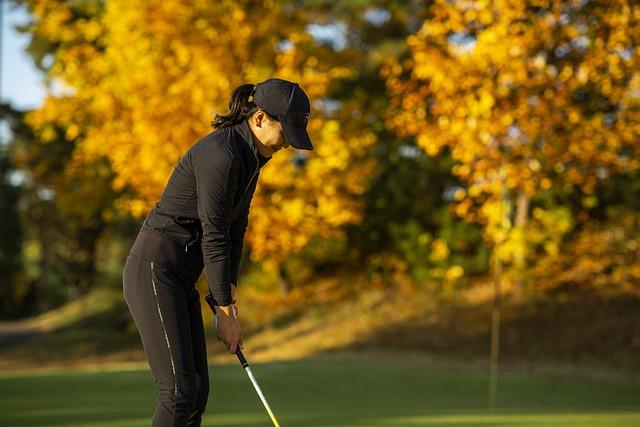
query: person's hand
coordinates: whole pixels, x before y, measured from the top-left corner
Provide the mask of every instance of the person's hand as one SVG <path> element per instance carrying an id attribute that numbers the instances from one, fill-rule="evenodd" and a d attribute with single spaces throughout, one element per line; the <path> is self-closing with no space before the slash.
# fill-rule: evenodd
<path id="1" fill-rule="evenodd" d="M 217 339 L 223 342 L 230 353 L 234 354 L 239 346 L 243 350 L 243 344 L 241 328 L 240 324 L 236 316 L 236 310 L 235 305 L 231 304 L 227 306 L 215 306 L 216 316 Z"/>

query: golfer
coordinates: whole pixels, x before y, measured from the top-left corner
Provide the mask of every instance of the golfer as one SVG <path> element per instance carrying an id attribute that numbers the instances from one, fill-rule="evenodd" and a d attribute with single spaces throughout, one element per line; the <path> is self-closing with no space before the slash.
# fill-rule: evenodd
<path id="1" fill-rule="evenodd" d="M 198 292 L 195 287 L 203 268 L 218 318 L 217 335 L 231 354 L 242 347 L 242 334 L 235 308 L 235 289 L 250 205 L 261 169 L 277 151 L 290 147 L 307 150 L 313 149 L 306 127 L 310 111 L 309 98 L 296 82 L 272 78 L 257 84 L 243 84 L 232 91 L 228 115 L 216 115 L 212 123 L 215 130 L 195 142 L 179 160 L 160 198 L 145 219 L 127 258 L 123 273 L 123 290 L 126 303 L 140 334 L 144 350 L 158 389 L 158 396 L 152 426 L 199 426 L 208 399 L 209 385 L 206 343 Z"/>

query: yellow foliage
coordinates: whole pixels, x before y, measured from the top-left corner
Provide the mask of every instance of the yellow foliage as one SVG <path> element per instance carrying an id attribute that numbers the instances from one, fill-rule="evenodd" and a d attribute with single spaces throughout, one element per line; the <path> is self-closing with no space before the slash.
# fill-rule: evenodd
<path id="1" fill-rule="evenodd" d="M 461 266 L 457 265 L 452 265 L 454 266 L 449 267 L 446 272 L 445 275 L 445 279 L 448 281 L 454 281 L 464 276 L 464 270 Z"/>
<path id="2" fill-rule="evenodd" d="M 434 261 L 443 261 L 447 260 L 450 254 L 450 251 L 447 245 L 443 240 L 439 239 L 435 239 L 432 244 L 430 256 Z"/>
<path id="3" fill-rule="evenodd" d="M 485 223 L 486 238 L 493 243 L 505 243 L 500 250 L 506 258 L 525 250 L 525 237 L 511 232 L 508 201 L 502 199 L 521 193 L 531 197 L 554 186 L 576 185 L 587 194 L 593 193 L 598 181 L 596 171 L 601 167 L 611 172 L 633 173 L 640 164 L 640 107 L 640 54 L 640 4 L 622 0 L 606 0 L 581 7 L 578 2 L 551 2 L 538 0 L 438 2 L 431 3 L 429 17 L 417 32 L 405 40 L 411 57 L 407 60 L 389 58 L 381 71 L 391 98 L 386 124 L 401 137 L 415 136 L 418 144 L 431 156 L 436 156 L 447 146 L 456 164 L 451 171 L 468 185 L 464 193 L 456 193 L 453 210 L 459 215 Z M 557 250 L 556 241 L 549 235 L 550 242 L 542 244 L 550 252 Z"/>
<path id="4" fill-rule="evenodd" d="M 41 108 L 28 115 L 28 121 L 43 139 L 55 137 L 54 125 L 66 130 L 66 137 L 76 142 L 75 167 L 81 167 L 96 158 L 107 157 L 114 172 L 113 189 L 127 190 L 117 202 L 117 207 L 139 218 L 145 215 L 158 199 L 175 164 L 192 143 L 211 130 L 208 122 L 217 113 L 226 113 L 230 92 L 239 84 L 258 81 L 274 76 L 296 81 L 305 89 L 312 101 L 312 116 L 308 127 L 316 150 L 309 153 L 306 165 L 298 170 L 294 165 L 293 150 L 278 153 L 262 171 L 251 209 L 247 246 L 252 248 L 254 258 L 269 257 L 274 266 L 286 255 L 301 249 L 313 235 L 341 237 L 340 226 L 361 220 L 359 195 L 364 191 L 368 175 L 374 166 L 365 159 L 366 150 L 376 139 L 368 129 L 344 132 L 338 120 L 325 120 L 322 112 L 314 109 L 313 102 L 327 95 L 330 84 L 353 75 L 347 59 L 319 44 L 306 32 L 307 21 L 290 15 L 283 2 L 185 0 L 128 2 L 119 0 L 95 3 L 91 17 L 73 19 L 71 3 L 52 0 L 29 0 L 28 4 L 36 19 L 33 30 L 36 35 L 59 46 L 49 76 L 69 89 L 64 92 L 49 95 Z M 290 45 L 281 50 L 279 42 L 286 37 Z"/>

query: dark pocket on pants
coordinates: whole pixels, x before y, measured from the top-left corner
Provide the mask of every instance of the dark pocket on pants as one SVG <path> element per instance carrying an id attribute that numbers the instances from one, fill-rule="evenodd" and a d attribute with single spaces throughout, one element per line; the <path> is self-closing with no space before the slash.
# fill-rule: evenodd
<path id="1" fill-rule="evenodd" d="M 153 282 L 156 286 L 163 287 L 173 292 L 180 292 L 184 293 L 192 288 L 193 284 L 184 280 L 183 278 L 176 273 L 174 266 L 169 264 L 150 261 L 151 275 Z"/>

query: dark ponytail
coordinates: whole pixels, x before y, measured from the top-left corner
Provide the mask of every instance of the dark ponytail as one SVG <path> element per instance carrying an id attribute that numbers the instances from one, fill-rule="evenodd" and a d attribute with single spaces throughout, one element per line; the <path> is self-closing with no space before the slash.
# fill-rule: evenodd
<path id="1" fill-rule="evenodd" d="M 250 99 L 255 91 L 255 84 L 242 84 L 233 90 L 229 103 L 229 113 L 225 115 L 216 114 L 215 118 L 211 123 L 215 129 L 231 126 L 240 123 L 245 120 L 257 109 L 257 105 Z"/>

